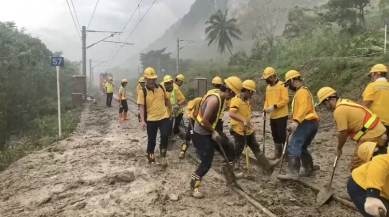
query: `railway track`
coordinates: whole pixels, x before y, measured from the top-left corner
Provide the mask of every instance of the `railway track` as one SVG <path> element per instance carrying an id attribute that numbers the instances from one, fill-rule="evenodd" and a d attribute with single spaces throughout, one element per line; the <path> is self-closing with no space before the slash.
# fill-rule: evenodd
<path id="1" fill-rule="evenodd" d="M 253 169 L 252 173 L 257 175 L 255 180 L 240 180 L 240 184 L 248 191 L 243 191 L 232 185 L 230 185 L 231 189 L 251 204 L 261 213 L 269 217 L 284 216 L 343 216 L 358 216 L 359 214 L 353 203 L 334 194 L 331 201 L 326 204 L 319 207 L 316 204 L 316 196 L 320 189 L 306 181 L 300 179 L 298 182 L 287 182 L 280 181 L 276 183 L 268 183 L 269 176 L 260 175 L 261 171 L 256 167 L 252 167 Z M 216 155 L 211 170 L 218 174 L 219 179 L 224 180 L 224 177 L 220 171 L 216 171 L 215 168 L 221 168 L 223 160 L 220 156 Z M 196 164 L 201 163 L 194 151 L 193 145 L 190 145 L 188 149 L 187 154 Z M 137 116 L 137 108 L 136 101 L 128 98 L 130 112 Z M 250 162 L 258 165 L 257 160 L 250 155 Z M 184 137 L 182 132 L 179 136 L 183 141 Z M 180 148 L 180 143 L 175 145 L 177 150 Z M 183 133 L 184 131 L 184 126 L 180 126 Z M 178 157 L 178 151 L 177 156 L 171 156 L 174 157 Z"/>

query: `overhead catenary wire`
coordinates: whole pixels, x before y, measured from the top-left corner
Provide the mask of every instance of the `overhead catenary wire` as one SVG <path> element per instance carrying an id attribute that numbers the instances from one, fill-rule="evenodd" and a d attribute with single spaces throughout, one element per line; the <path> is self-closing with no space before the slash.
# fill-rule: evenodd
<path id="1" fill-rule="evenodd" d="M 147 14 L 150 10 L 157 0 L 154 0 L 153 2 L 145 13 L 141 18 L 134 28 L 133 29 L 129 35 L 124 42 L 125 44 L 127 41 L 136 29 Z M 120 47 L 115 54 L 110 60 L 111 60 L 117 55 L 124 45 L 121 45 Z"/>
<path id="2" fill-rule="evenodd" d="M 98 5 L 99 1 L 100 0 L 97 0 L 96 4 L 91 17 L 87 27 L 87 31 L 88 30 L 92 20 L 94 16 L 94 14 Z"/>
<path id="3" fill-rule="evenodd" d="M 71 14 L 74 24 L 76 28 L 76 30 L 81 40 L 81 36 L 79 31 L 77 27 L 77 25 L 72 12 L 69 4 L 68 0 L 66 0 L 68 5 L 69 10 Z"/>
<path id="4" fill-rule="evenodd" d="M 140 4 L 141 4 L 143 0 L 140 0 L 140 1 L 132 14 L 129 19 L 126 23 L 121 32 L 124 32 L 125 29 L 128 25 L 132 19 L 137 10 L 140 8 Z M 117 43 L 116 43 L 111 51 L 109 56 L 108 58 L 109 60 L 112 55 L 114 50 L 117 46 Z M 116 42 L 119 42 L 120 36 L 120 34 L 119 34 L 116 39 Z"/>
<path id="5" fill-rule="evenodd" d="M 76 19 L 79 29 L 80 33 L 81 31 L 81 26 L 79 22 L 77 14 L 73 3 L 73 0 L 71 0 L 71 2 L 74 12 Z"/>

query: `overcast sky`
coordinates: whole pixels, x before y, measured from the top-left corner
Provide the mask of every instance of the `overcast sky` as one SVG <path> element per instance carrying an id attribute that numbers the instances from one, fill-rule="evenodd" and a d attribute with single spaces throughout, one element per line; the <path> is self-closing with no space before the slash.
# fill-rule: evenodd
<path id="1" fill-rule="evenodd" d="M 25 27 L 28 33 L 41 39 L 51 51 L 63 51 L 65 57 L 72 60 L 81 60 L 81 41 L 74 24 L 66 0 L 1 0 L 0 7 L 0 21 L 14 21 L 19 28 Z M 108 67 L 112 67 L 116 65 L 122 65 L 126 58 L 138 53 L 150 43 L 161 36 L 174 23 L 188 12 L 194 0 L 156 0 L 155 3 L 128 40 L 128 42 L 136 44 L 133 46 L 124 46 L 116 56 L 108 63 Z M 121 31 L 131 16 L 141 0 L 100 0 L 91 23 L 89 29 L 94 30 L 100 30 Z M 114 55 L 120 46 L 112 43 L 104 43 L 102 42 L 92 47 L 87 50 L 87 60 L 91 59 L 97 61 L 103 61 L 108 59 Z M 89 21 L 97 1 L 98 0 L 73 0 L 74 5 L 80 26 L 88 26 Z M 119 41 L 124 41 L 129 35 L 141 18 L 146 12 L 154 0 L 143 0 L 140 5 L 140 10 L 137 11 L 119 39 Z M 89 33 L 87 36 L 87 46 L 108 36 L 108 33 Z M 116 41 L 117 35 L 107 40 Z M 71 0 L 68 0 L 70 7 L 73 11 Z"/>

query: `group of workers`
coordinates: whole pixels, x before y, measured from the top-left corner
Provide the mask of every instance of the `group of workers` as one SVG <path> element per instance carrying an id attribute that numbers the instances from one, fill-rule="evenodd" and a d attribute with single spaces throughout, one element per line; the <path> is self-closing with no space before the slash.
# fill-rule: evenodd
<path id="1" fill-rule="evenodd" d="M 261 79 L 267 83 L 263 111 L 265 119 L 269 115 L 274 147 L 274 156 L 268 160 L 260 149 L 251 120 L 252 109 L 250 99 L 257 92 L 255 80 L 242 80 L 234 75 L 223 80 L 217 76 L 211 81 L 214 87 L 203 96 L 187 101 L 180 88 L 186 78 L 181 74 L 173 78 L 167 74 L 161 83 L 157 84 L 157 75 L 152 67 L 146 68 L 137 88 L 137 101 L 139 112 L 138 116 L 141 127 L 147 131 L 147 159 L 150 164 L 154 164 L 157 132 L 160 131 L 160 165 L 167 166 L 166 154 L 169 140 L 180 132 L 179 126 L 185 113 L 189 123 L 186 128 L 185 139 L 178 157 L 183 159 L 191 140 L 201 162 L 191 176 L 190 184 L 191 194 L 194 198 L 204 198 L 203 194 L 199 189 L 202 179 L 211 168 L 215 149 L 226 157 L 223 169 L 227 176 L 229 165 L 235 165 L 234 176 L 239 179 L 244 177 L 239 167 L 239 160 L 245 145 L 250 148 L 264 171 L 270 173 L 281 160 L 283 148 L 287 144 L 286 159 L 288 163 L 287 174 L 280 174 L 277 178 L 285 180 L 298 180 L 300 176 L 311 176 L 315 169 L 312 156 L 308 149 L 319 129 L 319 118 L 315 106 L 322 105 L 333 113 L 338 132 L 338 142 L 335 155 L 337 159 L 341 158 L 343 147 L 348 137 L 356 142 L 355 154 L 351 157 L 350 168 L 351 173 L 347 185 L 347 189 L 351 199 L 363 216 L 379 216 L 379 211 L 383 211 L 388 217 L 389 201 L 389 156 L 388 151 L 389 115 L 389 82 L 385 79 L 388 71 L 384 64 L 376 64 L 368 74 L 372 82 L 367 86 L 362 95 L 362 103 L 341 98 L 332 87 L 322 87 L 317 93 L 318 103 L 316 104 L 312 94 L 298 71 L 292 69 L 286 73 L 284 83 L 278 79 L 274 68 L 268 67 L 263 71 Z M 125 92 L 127 80 L 123 79 L 120 91 L 120 113 L 124 111 L 124 116 L 119 117 L 126 120 L 128 109 Z M 223 131 L 223 114 L 228 109 L 230 133 L 235 140 L 231 142 Z M 289 90 L 295 93 L 290 104 Z M 291 113 L 289 119 L 289 104 Z"/>

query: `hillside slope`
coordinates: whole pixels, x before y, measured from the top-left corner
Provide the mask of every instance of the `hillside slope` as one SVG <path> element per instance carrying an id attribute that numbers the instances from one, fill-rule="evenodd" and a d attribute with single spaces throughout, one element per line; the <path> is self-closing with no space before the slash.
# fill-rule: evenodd
<path id="1" fill-rule="evenodd" d="M 190 43 L 190 46 L 180 50 L 180 58 L 187 59 L 210 59 L 220 55 L 217 54 L 217 50 L 215 46 L 208 47 L 205 39 L 205 35 L 204 31 L 205 27 L 205 23 L 211 15 L 219 9 L 224 10 L 226 9 L 233 10 L 241 4 L 242 0 L 196 0 L 191 7 L 189 12 L 181 19 L 171 26 L 165 33 L 165 34 L 152 43 L 145 49 L 142 52 L 159 49 L 167 47 L 167 51 L 173 53 L 172 57 L 176 56 L 177 37 L 184 40 L 193 40 L 194 42 Z M 310 7 L 326 2 L 326 0 L 287 0 L 281 3 L 285 11 L 294 6 L 299 5 Z M 244 50 L 249 51 L 253 41 L 248 38 L 245 38 L 241 41 L 235 41 L 234 46 L 234 51 Z M 286 12 L 284 17 L 280 18 L 279 26 L 277 31 L 279 35 L 283 30 L 286 20 Z M 139 53 L 129 58 L 128 62 L 138 61 L 139 57 Z M 180 47 L 185 46 L 189 42 L 181 42 Z M 282 7 L 276 2 L 274 2 L 275 7 Z M 225 53 L 225 57 L 229 57 L 229 55 Z M 241 29 L 244 33 L 245 29 Z"/>

